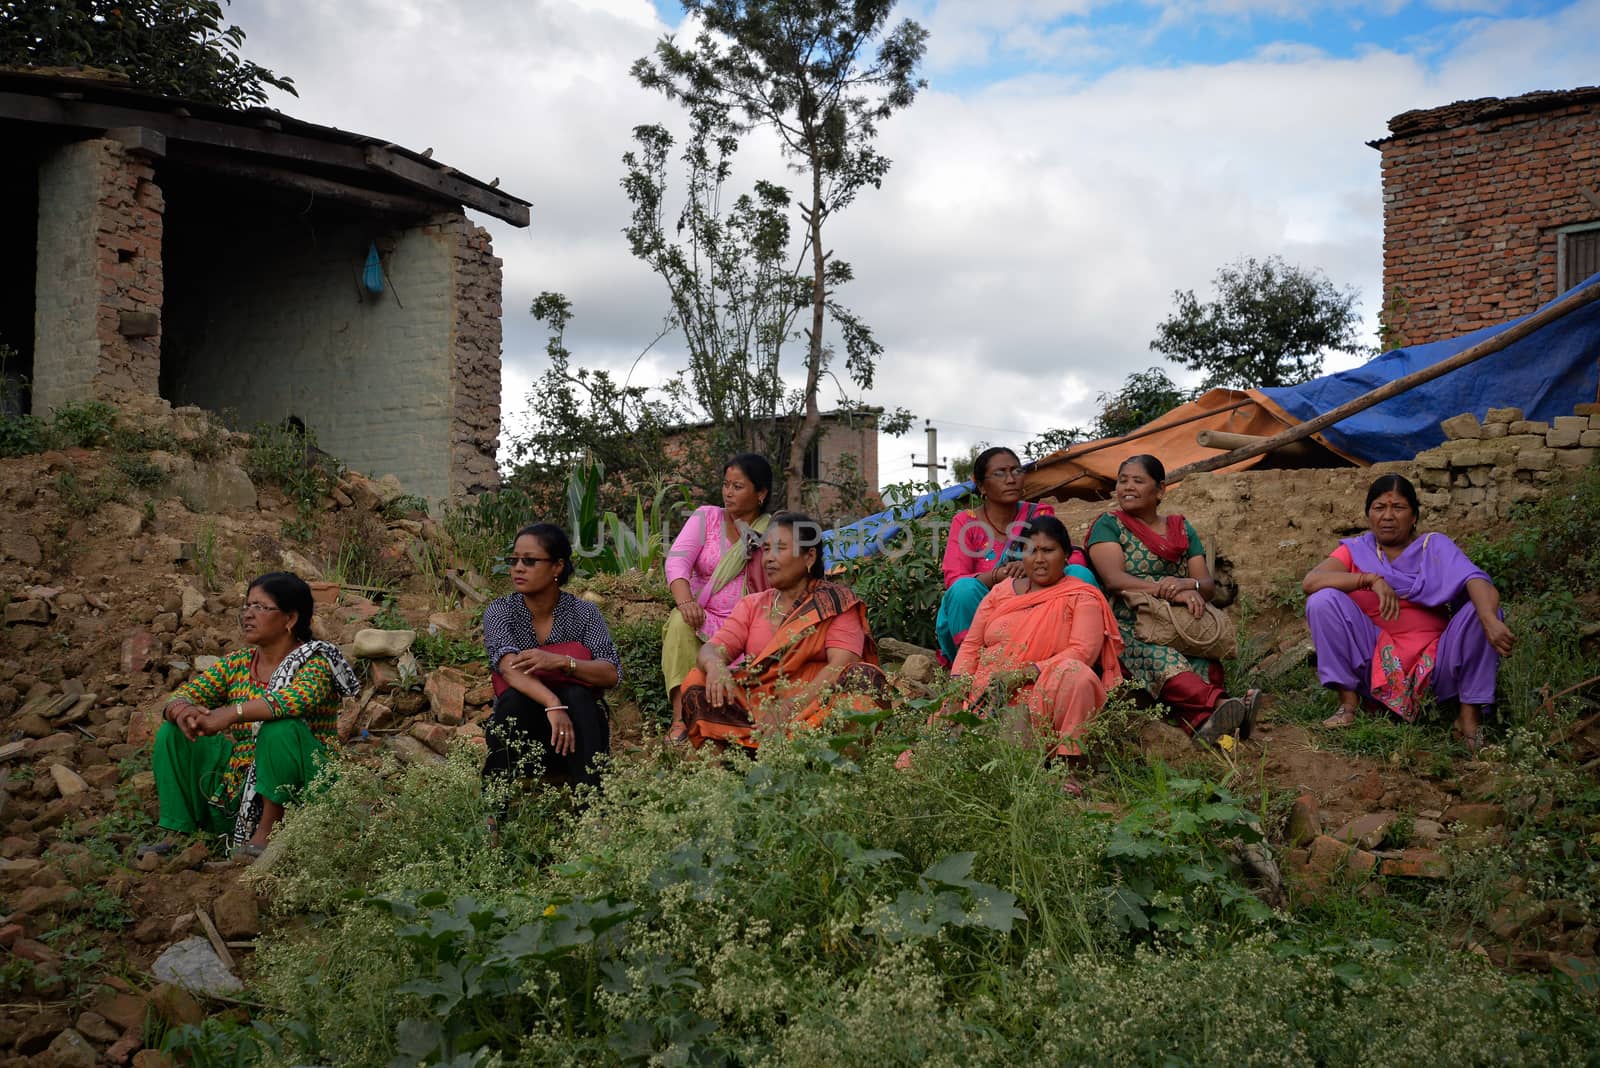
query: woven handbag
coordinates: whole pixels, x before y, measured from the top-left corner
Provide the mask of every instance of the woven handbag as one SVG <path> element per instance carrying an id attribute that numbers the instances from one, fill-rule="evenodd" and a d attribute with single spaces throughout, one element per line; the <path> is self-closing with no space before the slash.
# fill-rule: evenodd
<path id="1" fill-rule="evenodd" d="M 1233 623 L 1224 611 L 1208 603 L 1201 617 L 1194 617 L 1185 605 L 1176 604 L 1143 592 L 1125 592 L 1120 596 L 1135 612 L 1135 637 L 1149 644 L 1170 647 L 1187 655 L 1219 660 L 1229 658 L 1237 654 L 1237 635 Z"/>

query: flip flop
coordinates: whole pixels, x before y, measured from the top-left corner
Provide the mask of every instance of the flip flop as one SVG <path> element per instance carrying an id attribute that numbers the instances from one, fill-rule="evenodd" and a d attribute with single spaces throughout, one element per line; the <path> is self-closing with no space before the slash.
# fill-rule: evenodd
<path id="1" fill-rule="evenodd" d="M 1253 733 L 1259 714 L 1263 691 L 1257 688 L 1249 689 L 1244 698 L 1246 709 L 1245 717 L 1239 728 L 1239 739 L 1244 740 L 1249 739 Z"/>
<path id="2" fill-rule="evenodd" d="M 1354 725 L 1357 721 L 1358 715 L 1355 709 L 1342 707 L 1334 714 L 1322 721 L 1321 726 L 1327 729 L 1343 729 Z"/>

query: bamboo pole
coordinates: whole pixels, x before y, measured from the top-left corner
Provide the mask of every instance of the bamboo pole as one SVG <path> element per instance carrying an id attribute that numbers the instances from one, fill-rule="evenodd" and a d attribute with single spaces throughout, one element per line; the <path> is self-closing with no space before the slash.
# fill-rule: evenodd
<path id="1" fill-rule="evenodd" d="M 1259 442 L 1182 467 L 1168 475 L 1168 483 L 1175 482 L 1188 475 L 1216 470 L 1305 438 L 1370 407 L 1404 393 L 1417 386 L 1500 351 L 1578 309 L 1600 299 L 1600 283 L 1571 292 L 1556 303 L 1499 333 L 1453 356 L 1378 387 L 1317 417 Z"/>
<path id="2" fill-rule="evenodd" d="M 1202 430 L 1196 433 L 1196 441 L 1201 447 L 1223 451 L 1245 447 L 1267 440 L 1267 436 L 1212 430 Z M 1318 446 L 1303 441 L 1290 443 L 1272 450 L 1280 459 L 1309 461 L 1324 451 Z"/>

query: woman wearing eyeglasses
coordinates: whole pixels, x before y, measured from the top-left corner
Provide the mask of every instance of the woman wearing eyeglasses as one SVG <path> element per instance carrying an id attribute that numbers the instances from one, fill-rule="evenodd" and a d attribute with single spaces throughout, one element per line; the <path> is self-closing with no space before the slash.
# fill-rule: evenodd
<path id="1" fill-rule="evenodd" d="M 486 725 L 487 756 L 482 770 L 486 783 L 519 774 L 531 753 L 529 743 L 536 742 L 554 758 L 549 770 L 563 770 L 569 782 L 600 785 L 594 758 L 609 751 L 609 725 L 602 694 L 620 680 L 620 659 L 598 607 L 561 589 L 573 573 L 571 543 L 564 529 L 550 523 L 535 523 L 519 531 L 508 563 L 514 592 L 486 605 L 482 621 L 487 660 L 500 679 L 493 713 Z"/>
<path id="2" fill-rule="evenodd" d="M 1034 517 L 1055 515 L 1051 505 L 1022 501 L 1023 470 L 1018 456 L 1006 447 L 990 447 L 975 457 L 972 477 L 982 504 L 958 513 L 952 522 L 941 566 L 946 590 L 938 610 L 936 629 L 939 650 L 946 664 L 953 662 L 984 596 L 1002 580 L 1024 578 L 1022 527 Z M 1096 581 L 1081 552 L 1074 549 L 1065 573 L 1094 585 Z"/>
<path id="3" fill-rule="evenodd" d="M 337 742 L 336 726 L 341 697 L 355 694 L 360 687 L 354 671 L 334 644 L 312 638 L 313 598 L 308 584 L 291 573 L 275 571 L 251 582 L 239 618 L 245 646 L 180 686 L 167 703 L 155 740 L 153 767 L 159 799 L 159 826 L 176 832 L 232 833 L 234 847 L 249 855 L 258 855 L 285 809 L 309 784 L 328 749 Z"/>

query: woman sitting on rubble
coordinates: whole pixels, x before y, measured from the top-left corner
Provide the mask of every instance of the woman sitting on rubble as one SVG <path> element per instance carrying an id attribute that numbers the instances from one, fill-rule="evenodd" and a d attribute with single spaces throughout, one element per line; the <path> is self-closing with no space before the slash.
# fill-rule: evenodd
<path id="1" fill-rule="evenodd" d="M 1127 675 L 1173 712 L 1198 741 L 1213 743 L 1225 735 L 1249 736 L 1253 729 L 1261 694 L 1253 689 L 1242 697 L 1228 697 L 1220 662 L 1140 640 L 1135 633 L 1135 611 L 1120 594 L 1139 591 L 1184 607 L 1198 619 L 1217 588 L 1207 566 L 1204 547 L 1194 527 L 1180 514 L 1158 514 L 1166 490 L 1164 465 L 1155 457 L 1141 454 L 1128 458 L 1119 467 L 1114 493 L 1120 509 L 1101 515 L 1092 526 L 1088 539 L 1090 559 L 1112 604 L 1125 644 L 1121 662 Z"/>
<path id="2" fill-rule="evenodd" d="M 1366 497 L 1367 534 L 1346 540 L 1305 576 L 1306 614 L 1316 652 L 1319 680 L 1338 694 L 1339 709 L 1323 723 L 1328 728 L 1348 727 L 1356 721 L 1363 699 L 1410 722 L 1429 688 L 1437 699 L 1455 699 L 1460 707 L 1453 730 L 1472 751 L 1480 744 L 1480 713 L 1494 698 L 1499 659 L 1512 652 L 1514 637 L 1501 616 L 1499 595 L 1488 574 L 1479 568 L 1443 533 L 1417 533 L 1420 506 L 1414 486 L 1402 476 L 1390 473 L 1373 482 Z"/>
<path id="3" fill-rule="evenodd" d="M 520 529 L 507 562 L 514 592 L 491 602 L 484 610 L 482 625 L 486 653 L 497 682 L 493 713 L 485 724 L 487 754 L 483 768 L 485 783 L 502 782 L 522 773 L 533 754 L 532 742 L 551 756 L 547 770 L 563 771 L 568 782 L 600 786 L 596 757 L 609 752 L 610 726 L 602 693 L 620 681 L 620 659 L 598 607 L 561 589 L 573 575 L 571 540 L 561 526 L 539 522 Z"/>
<path id="4" fill-rule="evenodd" d="M 1066 561 L 1074 550 L 1067 529 L 1055 516 L 1039 516 L 1025 523 L 1020 534 L 1027 540 L 1022 562 L 1024 576 L 1000 582 L 981 602 L 952 667 L 952 675 L 969 681 L 967 707 L 1027 705 L 1034 736 L 1045 739 L 1054 757 L 1074 757 L 1081 752 L 1074 740 L 1105 703 L 1107 689 L 1122 680 L 1118 658 L 1123 645 L 1116 619 L 1099 587 L 1067 574 Z"/>
<path id="5" fill-rule="evenodd" d="M 947 664 L 953 661 L 978 608 L 987 593 L 1004 580 L 1024 577 L 1021 529 L 1033 517 L 1054 515 L 1051 505 L 1022 501 L 1022 464 L 1015 453 L 1004 447 L 992 447 L 981 452 L 973 462 L 973 482 L 982 500 L 979 506 L 959 512 L 952 521 L 942 562 L 945 592 L 937 612 L 936 632 L 941 658 Z M 1096 582 L 1082 554 L 1074 549 L 1068 558 L 1069 572 L 1082 581 Z"/>
<path id="6" fill-rule="evenodd" d="M 358 677 L 335 645 L 312 637 L 313 598 L 309 586 L 294 574 L 276 571 L 253 580 L 240 613 L 240 629 L 246 645 L 180 686 L 169 700 L 155 738 L 153 766 L 159 801 L 159 825 L 171 831 L 231 834 L 234 846 L 247 855 L 258 855 L 284 811 L 308 786 L 337 736 L 336 725 L 341 698 L 358 692 Z"/>
<path id="7" fill-rule="evenodd" d="M 722 506 L 707 505 L 696 510 L 676 537 L 663 565 L 676 606 L 668 617 L 663 638 L 662 669 L 672 708 L 672 721 L 666 740 L 676 743 L 687 740 L 687 729 L 682 718 L 681 689 L 684 679 L 696 665 L 701 646 L 719 630 L 743 596 L 766 589 L 766 575 L 761 563 L 760 544 L 770 519 L 767 510 L 773 475 L 768 461 L 758 454 L 739 454 L 723 465 Z"/>
<path id="8" fill-rule="evenodd" d="M 863 605 L 850 589 L 824 580 L 819 526 L 804 514 L 781 512 L 771 518 L 762 557 L 769 589 L 741 598 L 726 622 L 701 649 L 697 667 L 683 682 L 682 706 L 690 743 L 697 748 L 709 741 L 757 750 L 760 730 L 783 730 L 795 725 L 816 727 L 841 706 L 863 711 L 879 706 L 888 684 L 877 664 L 876 645 L 870 634 Z"/>

